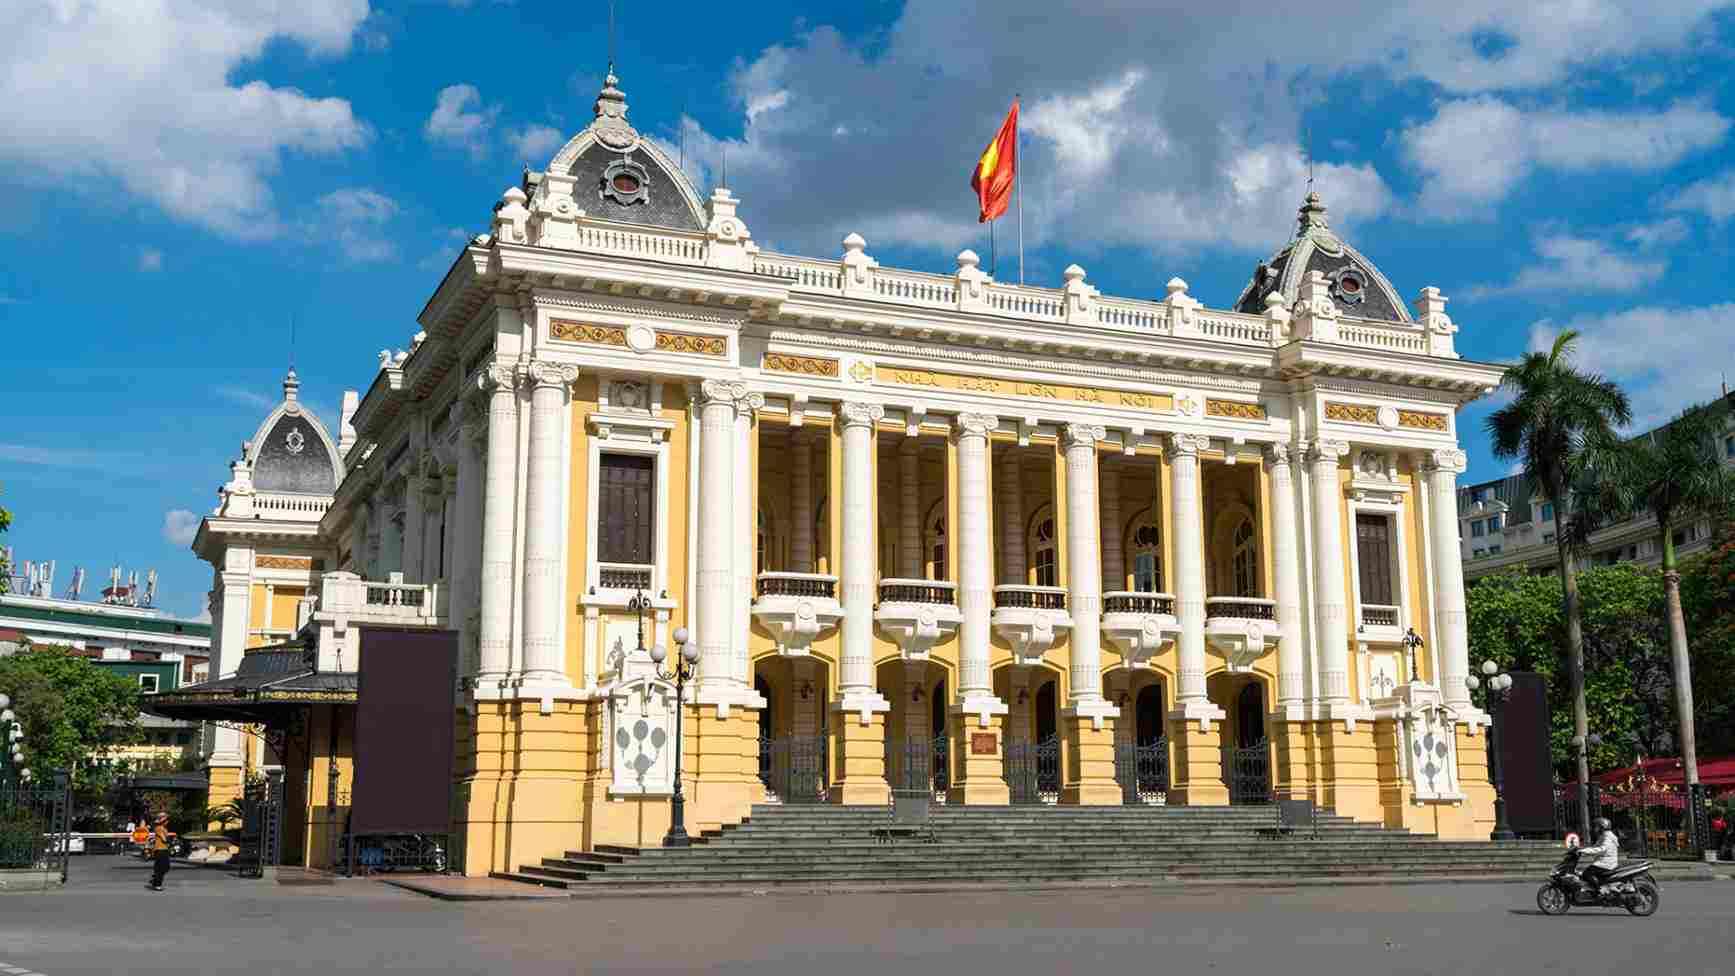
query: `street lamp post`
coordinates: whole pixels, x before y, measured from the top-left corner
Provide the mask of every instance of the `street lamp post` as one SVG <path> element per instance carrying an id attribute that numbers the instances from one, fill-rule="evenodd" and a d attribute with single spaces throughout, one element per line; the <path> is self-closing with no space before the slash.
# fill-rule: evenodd
<path id="1" fill-rule="evenodd" d="M 1491 660 L 1485 660 L 1481 666 L 1483 679 L 1472 673 L 1465 680 L 1472 691 L 1485 686 L 1484 699 L 1493 720 L 1490 728 L 1489 748 L 1495 797 L 1495 825 L 1490 837 L 1494 841 L 1516 840 L 1516 836 L 1508 824 L 1504 790 L 1500 735 L 1503 709 L 1510 695 L 1512 677 Z"/>
<path id="2" fill-rule="evenodd" d="M 13 703 L 8 695 L 0 692 L 0 786 L 24 779 L 22 740 L 24 736 L 21 724 L 11 707 Z"/>
<path id="3" fill-rule="evenodd" d="M 685 709 L 684 684 L 693 677 L 700 650 L 688 641 L 689 635 L 686 627 L 676 628 L 672 636 L 677 646 L 677 654 L 671 663 L 671 671 L 665 671 L 660 667 L 668 657 L 666 648 L 659 644 L 651 649 L 650 656 L 658 667 L 657 674 L 662 680 L 675 682 L 676 691 L 676 717 L 673 791 L 671 805 L 671 824 L 663 843 L 666 848 L 683 848 L 691 846 L 691 840 L 685 828 L 682 753 L 684 738 L 683 718 Z"/>
<path id="4" fill-rule="evenodd" d="M 1423 639 L 1413 627 L 1409 627 L 1401 640 L 1407 651 L 1406 656 L 1408 671 L 1408 680 L 1413 683 L 1418 679 L 1417 655 L 1424 645 Z"/>

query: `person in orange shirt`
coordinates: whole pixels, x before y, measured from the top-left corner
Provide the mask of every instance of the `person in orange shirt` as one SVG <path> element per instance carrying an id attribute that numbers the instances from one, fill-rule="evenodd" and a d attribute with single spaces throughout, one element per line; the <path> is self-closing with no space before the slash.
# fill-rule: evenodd
<path id="1" fill-rule="evenodd" d="M 147 887 L 154 891 L 162 891 L 164 879 L 170 867 L 171 846 L 168 828 L 168 813 L 157 813 L 148 841 L 153 860 L 153 873 Z"/>

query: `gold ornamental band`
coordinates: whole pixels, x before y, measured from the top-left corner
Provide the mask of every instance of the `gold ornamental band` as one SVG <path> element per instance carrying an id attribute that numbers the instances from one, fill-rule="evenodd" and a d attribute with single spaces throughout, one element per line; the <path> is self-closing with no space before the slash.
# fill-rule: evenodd
<path id="1" fill-rule="evenodd" d="M 882 366 L 875 366 L 874 375 L 876 382 L 1057 401 L 1079 402 L 1168 413 L 1174 411 L 1174 395 L 1166 393 L 1147 393 L 1050 383 L 1039 383 L 913 368 Z"/>

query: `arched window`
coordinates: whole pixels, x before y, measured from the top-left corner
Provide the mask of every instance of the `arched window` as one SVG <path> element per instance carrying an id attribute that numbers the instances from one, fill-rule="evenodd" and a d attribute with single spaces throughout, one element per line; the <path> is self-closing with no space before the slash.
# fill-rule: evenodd
<path id="1" fill-rule="evenodd" d="M 947 526 L 945 506 L 943 500 L 930 507 L 925 528 L 925 545 L 928 568 L 928 578 L 934 580 L 944 580 L 948 578 Z"/>
<path id="2" fill-rule="evenodd" d="M 1253 597 L 1258 595 L 1257 545 L 1252 520 L 1242 520 L 1234 531 L 1233 540 L 1232 580 L 1235 596 Z"/>
<path id="3" fill-rule="evenodd" d="M 1136 522 L 1128 540 L 1128 550 L 1133 578 L 1133 589 L 1138 592 L 1163 592 L 1161 539 L 1159 527 L 1148 517 Z"/>
<path id="4" fill-rule="evenodd" d="M 1051 505 L 1044 504 L 1031 520 L 1028 545 L 1035 578 L 1035 586 L 1058 586 L 1058 570 L 1054 519 Z"/>

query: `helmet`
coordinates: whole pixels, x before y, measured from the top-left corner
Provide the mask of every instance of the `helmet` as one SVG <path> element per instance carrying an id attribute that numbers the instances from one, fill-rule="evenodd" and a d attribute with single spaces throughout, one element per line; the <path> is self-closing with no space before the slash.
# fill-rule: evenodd
<path id="1" fill-rule="evenodd" d="M 1594 824 L 1599 833 L 1608 831 L 1612 829 L 1612 824 L 1611 820 L 1605 817 L 1599 817 L 1595 819 Z"/>

